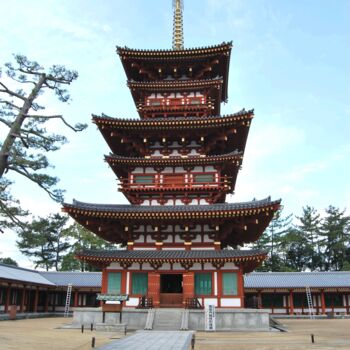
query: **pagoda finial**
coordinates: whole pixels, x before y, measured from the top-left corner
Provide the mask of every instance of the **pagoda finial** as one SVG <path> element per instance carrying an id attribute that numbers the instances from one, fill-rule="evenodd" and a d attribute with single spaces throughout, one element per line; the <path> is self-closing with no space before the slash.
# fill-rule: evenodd
<path id="1" fill-rule="evenodd" d="M 173 8 L 174 12 L 173 21 L 173 38 L 172 42 L 173 46 L 173 50 L 180 50 L 184 48 L 184 44 L 183 25 L 183 0 L 173 0 Z"/>

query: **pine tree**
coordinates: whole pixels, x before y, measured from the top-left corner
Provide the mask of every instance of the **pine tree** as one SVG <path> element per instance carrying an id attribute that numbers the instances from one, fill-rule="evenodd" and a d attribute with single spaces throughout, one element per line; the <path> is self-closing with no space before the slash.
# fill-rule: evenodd
<path id="1" fill-rule="evenodd" d="M 60 268 L 64 253 L 69 249 L 71 245 L 67 236 L 65 233 L 65 226 L 69 218 L 58 214 L 53 214 L 46 218 L 41 218 L 34 220 L 23 229 L 19 231 L 17 245 L 22 254 L 27 256 L 35 263 L 35 267 L 43 267 L 47 270 L 54 268 L 57 272 Z"/>
<path id="2" fill-rule="evenodd" d="M 320 240 L 323 256 L 323 268 L 325 271 L 334 270 L 338 271 L 341 270 L 348 265 L 348 252 L 350 245 L 350 217 L 345 215 L 345 210 L 340 211 L 340 209 L 330 205 L 326 210 L 326 215 L 322 223 L 320 232 L 321 242 Z"/>
<path id="3" fill-rule="evenodd" d="M 307 260 L 303 259 L 306 267 L 313 271 L 316 270 L 320 270 L 322 267 L 322 253 L 320 247 L 320 226 L 321 222 L 320 215 L 313 207 L 307 206 L 302 208 L 302 215 L 296 218 L 301 222 L 296 227 L 299 232 L 298 235 L 303 243 L 304 245 L 303 249 L 305 254 L 311 258 Z"/>
<path id="4" fill-rule="evenodd" d="M 105 241 L 89 231 L 82 226 L 76 223 L 74 223 L 65 231 L 65 235 L 70 238 L 72 243 L 70 249 L 69 253 L 64 256 L 61 269 L 64 270 L 70 270 L 91 271 L 96 271 L 97 268 L 89 264 L 79 260 L 75 258 L 75 254 L 79 251 L 86 249 L 108 249 L 114 247 L 113 245 Z"/>
<path id="5" fill-rule="evenodd" d="M 50 175 L 46 172 L 50 165 L 46 153 L 57 151 L 67 140 L 64 135 L 48 132 L 47 127 L 50 121 L 60 121 L 67 127 L 77 132 L 86 129 L 86 124 L 71 125 L 62 115 L 48 115 L 44 113 L 45 107 L 39 103 L 39 98 L 47 91 L 53 92 L 61 102 L 68 102 L 70 98 L 68 91 L 65 87 L 71 84 L 79 76 L 76 71 L 69 70 L 60 65 L 54 65 L 46 71 L 37 62 L 33 61 L 22 55 L 14 55 L 15 63 L 5 63 L 5 69 L 0 70 L 0 121 L 3 131 L 3 138 L 0 142 L 0 189 L 2 193 L 0 197 L 0 218 L 1 228 L 12 228 L 17 225 L 23 228 L 23 218 L 26 214 L 20 207 L 18 201 L 11 196 L 10 186 L 13 182 L 12 174 L 16 174 L 36 184 L 42 189 L 47 192 L 50 197 L 56 201 L 62 201 L 63 190 L 57 188 L 58 178 Z"/>
<path id="6" fill-rule="evenodd" d="M 285 217 L 282 216 L 282 207 L 275 214 L 269 225 L 263 233 L 261 237 L 253 244 L 253 248 L 267 250 L 269 254 L 268 255 L 268 259 L 264 261 L 261 267 L 256 270 L 261 271 L 283 271 L 289 268 L 284 264 L 284 259 L 283 252 L 280 248 L 283 241 L 283 237 L 289 232 L 291 226 L 292 218 L 292 214 Z"/>

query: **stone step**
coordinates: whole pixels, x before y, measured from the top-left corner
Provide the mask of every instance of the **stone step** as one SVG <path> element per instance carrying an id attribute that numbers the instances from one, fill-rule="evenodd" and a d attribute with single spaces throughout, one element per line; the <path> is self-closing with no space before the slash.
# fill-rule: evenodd
<path id="1" fill-rule="evenodd" d="M 154 330 L 179 330 L 181 325 L 182 311 L 182 309 L 157 309 L 155 312 L 153 327 Z"/>

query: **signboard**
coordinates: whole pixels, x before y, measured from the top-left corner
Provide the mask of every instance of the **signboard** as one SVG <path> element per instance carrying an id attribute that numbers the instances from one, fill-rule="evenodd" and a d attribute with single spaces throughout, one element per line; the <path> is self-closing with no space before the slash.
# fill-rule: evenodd
<path id="1" fill-rule="evenodd" d="M 125 301 L 129 300 L 129 296 L 125 294 L 97 294 L 97 300 L 108 301 L 117 301 L 122 302 L 120 301 Z"/>
<path id="2" fill-rule="evenodd" d="M 206 305 L 205 308 L 205 331 L 215 331 L 216 329 L 216 316 L 215 305 Z"/>

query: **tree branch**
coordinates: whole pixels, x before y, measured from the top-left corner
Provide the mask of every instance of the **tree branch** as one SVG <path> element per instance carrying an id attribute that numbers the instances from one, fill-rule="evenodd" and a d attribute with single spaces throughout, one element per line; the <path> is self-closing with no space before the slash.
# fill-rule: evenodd
<path id="1" fill-rule="evenodd" d="M 19 109 L 21 108 L 16 105 L 8 101 L 0 99 L 0 104 L 4 104 L 9 106 L 18 110 L 21 110 Z"/>
<path id="2" fill-rule="evenodd" d="M 23 171 L 17 168 L 10 166 L 9 165 L 8 169 L 14 171 L 23 176 L 24 176 L 30 180 L 35 183 L 47 193 L 53 200 L 58 201 L 61 199 L 51 191 L 41 183 L 37 181 L 36 180 L 36 179 L 31 176 L 33 175 L 29 173 L 26 169 L 22 167 Z"/>
<path id="3" fill-rule="evenodd" d="M 62 115 L 53 115 L 49 116 L 39 115 L 29 115 L 29 114 L 25 117 L 36 119 L 48 119 L 46 120 L 53 119 L 61 119 L 62 122 L 68 127 L 74 131 L 77 132 L 81 131 L 85 129 L 85 125 L 84 127 L 77 128 L 73 126 L 66 121 Z"/>
<path id="4" fill-rule="evenodd" d="M 28 100 L 27 99 L 27 98 L 7 88 L 7 86 L 0 81 L 0 86 L 4 87 L 2 88 L 4 89 L 0 89 L 0 92 L 6 93 L 10 95 L 18 98 L 24 101 Z"/>
<path id="5" fill-rule="evenodd" d="M 8 121 L 2 118 L 0 118 L 0 122 L 1 122 L 7 126 L 7 128 L 8 126 L 10 129 L 12 124 Z"/>

